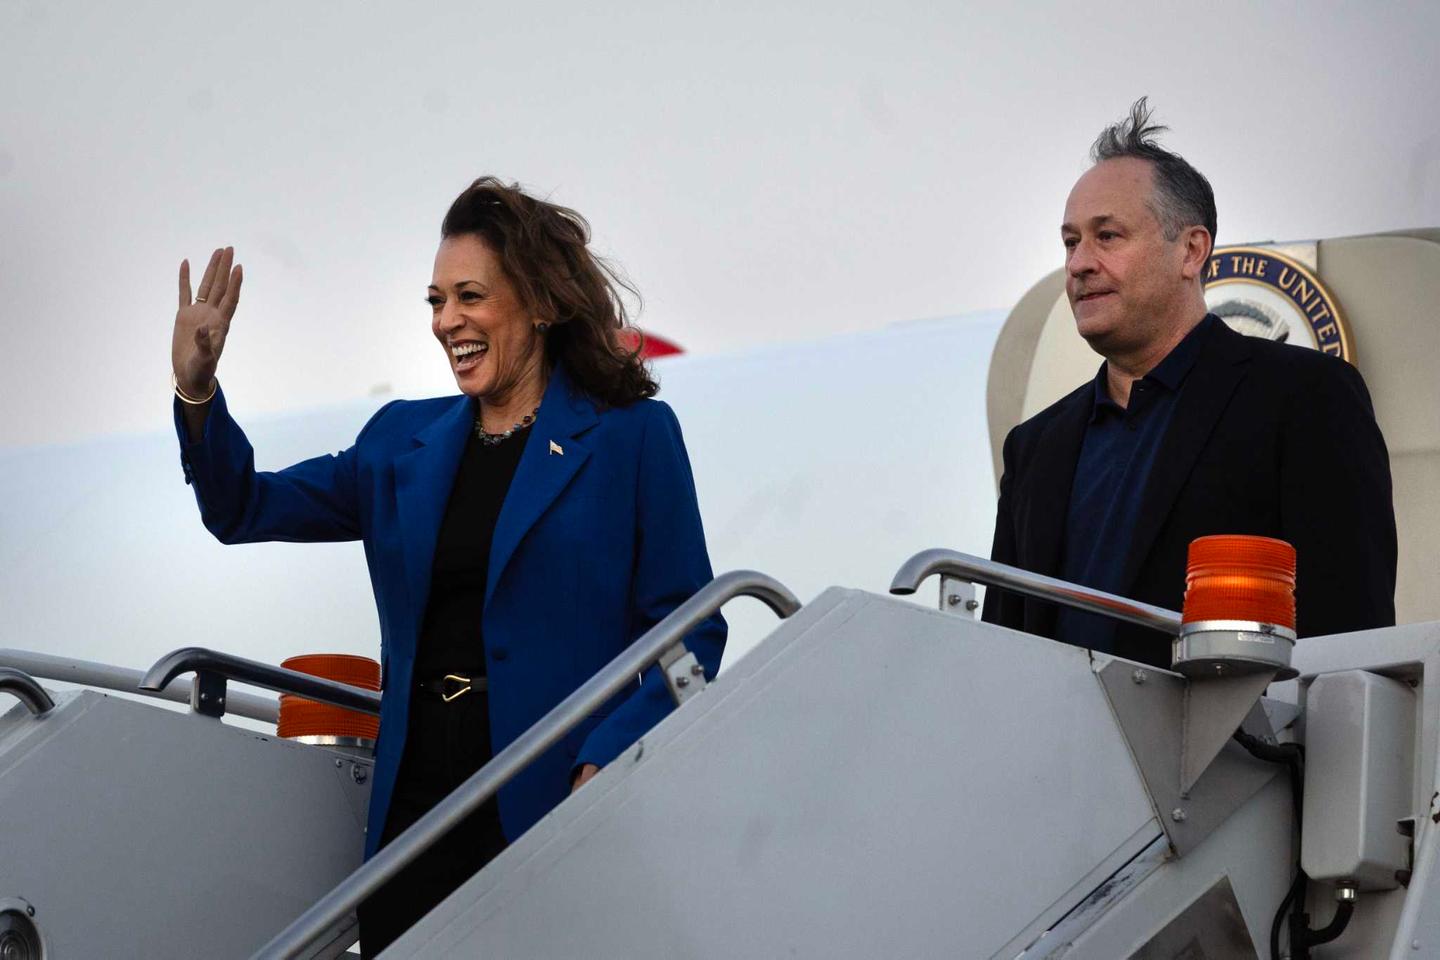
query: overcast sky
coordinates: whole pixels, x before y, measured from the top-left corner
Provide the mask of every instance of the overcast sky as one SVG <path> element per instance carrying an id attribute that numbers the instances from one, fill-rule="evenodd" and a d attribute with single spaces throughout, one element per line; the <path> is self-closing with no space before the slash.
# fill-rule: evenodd
<path id="1" fill-rule="evenodd" d="M 1440 224 L 1439 4 L 1267 3 L 1026 4 L 730 3 L 560 4 L 247 2 L 227 5 L 0 0 L 0 447 L 163 430 L 169 416 L 169 341 L 178 261 L 232 242 L 247 270 L 245 293 L 221 370 L 235 409 L 256 413 L 350 400 L 377 391 L 423 396 L 452 388 L 422 300 L 442 214 L 455 193 L 482 172 L 517 180 L 591 218 L 599 250 L 618 261 L 647 298 L 642 324 L 700 353 L 1009 305 L 1059 261 L 1058 216 L 1095 133 L 1144 92 L 1174 130 L 1168 141 L 1211 177 L 1219 199 L 1220 242 L 1313 238 Z"/>

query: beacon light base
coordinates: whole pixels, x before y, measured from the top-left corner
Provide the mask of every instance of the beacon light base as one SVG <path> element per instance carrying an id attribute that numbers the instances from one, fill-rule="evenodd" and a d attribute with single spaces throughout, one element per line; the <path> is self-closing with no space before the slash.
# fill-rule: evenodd
<path id="1" fill-rule="evenodd" d="M 1238 676 L 1274 671 L 1276 680 L 1289 680 L 1299 674 L 1290 664 L 1297 634 L 1292 629 L 1276 624 L 1236 620 L 1209 620 L 1185 623 L 1173 643 L 1172 669 L 1192 679 Z"/>

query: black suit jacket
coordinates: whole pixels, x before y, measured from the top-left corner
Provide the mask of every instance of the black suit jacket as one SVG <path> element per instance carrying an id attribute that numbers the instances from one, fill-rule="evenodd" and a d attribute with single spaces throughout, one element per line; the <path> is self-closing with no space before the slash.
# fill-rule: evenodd
<path id="1" fill-rule="evenodd" d="M 1142 498 L 1132 545 L 1124 562 L 1123 595 L 1178 611 L 1182 608 L 1188 544 L 1207 534 L 1255 534 L 1285 539 L 1297 549 L 1297 633 L 1305 637 L 1393 625 L 1397 549 L 1388 454 L 1363 379 L 1350 364 L 1315 351 L 1244 337 L 1217 323 L 1183 386 L 1146 488 L 1134 493 Z M 1006 439 L 992 559 L 1048 575 L 1058 575 L 1072 481 L 1092 407 L 1093 385 L 1088 383 L 1012 430 Z M 984 620 L 1053 638 L 1057 607 L 992 588 L 987 592 Z M 1169 668 L 1169 639 L 1154 631 L 1124 623 L 1117 636 L 1116 655 Z"/>

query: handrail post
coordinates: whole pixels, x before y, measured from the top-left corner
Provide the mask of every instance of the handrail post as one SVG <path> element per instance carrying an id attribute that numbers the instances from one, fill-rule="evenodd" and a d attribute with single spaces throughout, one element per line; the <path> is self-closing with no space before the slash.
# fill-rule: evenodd
<path id="1" fill-rule="evenodd" d="M 421 854 L 498 792 L 503 786 L 607 700 L 633 682 L 635 675 L 683 646 L 683 637 L 735 596 L 749 596 L 761 600 L 783 619 L 789 617 L 802 606 L 789 590 L 773 578 L 755 571 L 739 570 L 720 575 L 685 601 L 470 777 L 253 955 L 252 960 L 292 960 Z M 687 663 L 688 651 L 671 659 L 672 665 Z M 686 690 L 694 683 L 679 684 L 680 673 L 672 690 Z"/>
<path id="2" fill-rule="evenodd" d="M 218 719 L 224 716 L 227 690 L 227 679 L 223 674 L 208 670 L 197 670 L 192 680 L 190 705 L 193 711 L 201 715 Z"/>
<path id="3" fill-rule="evenodd" d="M 703 668 L 693 653 L 682 642 L 678 642 L 662 653 L 658 661 L 670 694 L 677 707 L 707 686 Z"/>

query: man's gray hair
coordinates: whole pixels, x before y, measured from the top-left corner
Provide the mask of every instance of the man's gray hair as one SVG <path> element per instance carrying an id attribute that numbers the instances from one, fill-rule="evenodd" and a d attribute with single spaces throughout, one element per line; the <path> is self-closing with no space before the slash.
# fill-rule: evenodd
<path id="1" fill-rule="evenodd" d="M 1152 122 L 1147 97 L 1143 96 L 1134 102 L 1126 118 L 1105 128 L 1091 146 L 1091 158 L 1096 163 L 1123 157 L 1133 157 L 1148 161 L 1153 169 L 1154 193 L 1149 204 L 1168 240 L 1174 241 L 1185 227 L 1198 225 L 1209 230 L 1213 247 L 1217 226 L 1217 217 L 1212 187 L 1203 175 L 1180 156 L 1159 146 L 1155 136 L 1169 127 Z"/>

